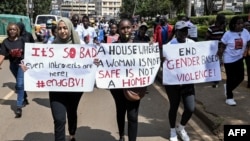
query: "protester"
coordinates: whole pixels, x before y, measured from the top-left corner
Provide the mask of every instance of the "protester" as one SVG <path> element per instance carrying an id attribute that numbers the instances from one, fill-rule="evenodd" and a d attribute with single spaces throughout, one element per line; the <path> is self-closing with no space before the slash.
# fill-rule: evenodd
<path id="1" fill-rule="evenodd" d="M 247 51 L 244 57 L 247 70 L 247 88 L 250 88 L 250 49 L 248 46 Z M 244 29 L 245 27 L 248 31 L 249 33 L 250 31 L 250 25 L 249 21 L 248 21 L 244 23 Z"/>
<path id="2" fill-rule="evenodd" d="M 99 43 L 101 43 L 106 42 L 104 40 L 105 36 L 105 32 L 101 25 L 99 25 L 97 31 L 98 31 L 97 34 L 97 38 Z"/>
<path id="3" fill-rule="evenodd" d="M 195 91 L 194 84 L 184 84 L 182 85 L 165 85 L 165 89 L 170 103 L 170 107 L 168 115 L 169 119 L 170 127 L 170 141 L 178 141 L 177 137 L 177 133 L 183 141 L 189 141 L 190 139 L 187 133 L 184 128 L 190 119 L 194 111 L 195 107 Z M 194 41 L 188 38 L 188 26 L 186 22 L 184 21 L 178 21 L 175 25 L 175 38 L 173 38 L 168 44 L 189 43 L 194 42 Z M 176 127 L 177 112 L 178 110 L 181 99 L 182 99 L 184 107 L 184 110 L 182 114 L 180 124 Z M 163 77 L 167 77 L 169 76 L 165 76 Z"/>
<path id="4" fill-rule="evenodd" d="M 24 23 L 20 22 L 17 23 L 17 24 L 20 30 L 20 37 L 25 41 L 23 42 L 30 43 L 34 43 L 35 41 L 33 37 L 32 33 L 31 33 L 27 31 L 26 30 Z M 24 91 L 24 97 L 23 106 L 25 106 L 29 104 L 27 97 L 28 97 L 27 93 L 28 92 Z"/>
<path id="5" fill-rule="evenodd" d="M 150 42 L 150 38 L 146 33 L 148 29 L 147 25 L 141 25 L 139 28 L 138 33 L 135 35 L 134 42 L 145 42 L 143 43 L 147 42 Z"/>
<path id="6" fill-rule="evenodd" d="M 89 26 L 90 24 L 89 18 L 88 16 L 84 16 L 82 17 L 83 27 L 84 27 L 83 30 L 83 34 L 85 38 L 85 43 L 87 44 L 91 44 L 98 43 L 97 35 L 95 29 L 93 27 Z"/>
<path id="7" fill-rule="evenodd" d="M 127 112 L 128 128 L 128 137 L 129 141 L 136 141 L 137 136 L 138 120 L 138 114 L 139 110 L 140 100 L 132 101 L 129 100 L 125 97 L 124 92 L 125 89 L 110 89 L 110 91 L 114 99 L 116 107 L 116 115 L 119 132 L 119 137 L 120 135 L 119 141 L 125 141 L 124 135 L 125 133 L 125 116 Z M 119 23 L 118 26 L 119 38 L 117 42 L 118 43 L 131 43 L 134 41 L 131 39 L 132 31 L 132 24 L 130 20 L 126 19 L 122 19 Z"/>
<path id="8" fill-rule="evenodd" d="M 244 24 L 242 18 L 238 16 L 234 16 L 230 21 L 229 26 L 229 31 L 226 31 L 221 40 L 222 44 L 223 52 L 223 60 L 225 68 L 227 80 L 226 78 L 225 92 L 226 96 L 226 101 L 225 101 L 227 105 L 233 106 L 237 105 L 233 97 L 233 90 L 238 87 L 240 83 L 244 80 L 244 73 L 243 54 L 245 53 L 246 49 L 249 44 L 250 36 L 249 32 L 244 28 L 243 29 Z"/>
<path id="9" fill-rule="evenodd" d="M 79 102 L 82 96 L 83 92 L 49 92 L 49 94 L 51 109 L 54 121 L 55 139 L 55 141 L 65 141 L 65 131 L 66 115 L 67 113 L 68 123 L 68 129 L 70 136 L 70 141 L 75 141 L 75 135 L 77 127 L 77 110 Z M 57 26 L 57 35 L 53 43 L 56 44 L 80 44 L 80 39 L 78 35 L 74 30 L 73 24 L 72 23 L 69 19 L 65 18 L 61 18 L 58 23 Z"/>
<path id="10" fill-rule="evenodd" d="M 165 17 L 157 17 L 156 23 L 155 24 L 153 36 L 153 40 L 154 42 L 158 42 L 160 51 L 160 55 L 162 55 L 162 47 L 163 45 L 168 43 L 168 41 L 172 39 L 173 28 L 172 25 L 168 24 L 167 18 Z M 161 56 L 160 56 L 161 58 L 163 57 Z"/>
<path id="11" fill-rule="evenodd" d="M 74 29 L 78 34 L 80 38 L 81 41 L 84 41 L 84 34 L 83 36 L 84 32 L 83 26 L 82 26 L 78 23 L 80 23 L 80 18 L 78 14 L 74 14 L 71 19 L 72 23 L 73 23 Z"/>
<path id="12" fill-rule="evenodd" d="M 110 25 L 109 30 L 110 28 L 109 34 L 105 36 L 105 41 L 106 43 L 110 43 L 117 42 L 117 41 L 119 37 L 117 24 L 115 23 L 110 23 Z"/>
<path id="13" fill-rule="evenodd" d="M 49 38 L 47 42 L 47 44 L 49 44 L 53 43 L 54 39 L 55 40 L 57 32 L 57 26 L 55 25 L 53 25 L 51 29 L 51 32 L 52 34 Z"/>
<path id="14" fill-rule="evenodd" d="M 15 87 L 17 95 L 17 107 L 15 112 L 16 116 L 16 118 L 20 118 L 22 115 L 22 108 L 28 103 L 27 99 L 24 98 L 25 93 L 24 90 L 24 74 L 20 66 L 19 65 L 24 58 L 24 50 L 25 42 L 21 36 L 20 35 L 20 30 L 17 24 L 13 23 L 9 23 L 7 27 L 7 38 L 3 40 L 3 41 L 1 45 L 0 56 L 0 67 L 3 62 L 6 56 L 8 58 L 10 62 L 10 67 L 9 65 L 10 70 L 14 76 L 16 80 L 16 85 Z"/>
<path id="15" fill-rule="evenodd" d="M 198 38 L 197 27 L 198 26 L 194 25 L 194 22 L 193 24 L 188 16 L 184 16 L 183 15 L 182 20 L 186 22 L 189 27 L 188 35 L 188 39 L 189 38 L 195 41 L 198 41 Z"/>
<path id="16" fill-rule="evenodd" d="M 223 36 L 226 31 L 226 19 L 225 15 L 221 14 L 218 14 L 216 17 L 215 23 L 212 25 L 208 27 L 206 35 L 205 40 L 216 40 L 221 41 L 222 36 Z M 213 88 L 217 88 L 219 83 L 219 81 L 214 81 L 212 85 Z M 222 54 L 219 52 L 220 63 L 222 64 L 223 60 L 222 62 Z M 220 41 L 218 45 L 218 50 L 221 50 L 222 44 Z"/>
<path id="17" fill-rule="evenodd" d="M 25 42 L 30 43 L 34 43 L 35 41 L 33 37 L 32 33 L 31 33 L 27 31 L 26 30 L 24 23 L 20 22 L 17 23 L 17 24 L 20 30 L 20 35 L 24 40 Z"/>

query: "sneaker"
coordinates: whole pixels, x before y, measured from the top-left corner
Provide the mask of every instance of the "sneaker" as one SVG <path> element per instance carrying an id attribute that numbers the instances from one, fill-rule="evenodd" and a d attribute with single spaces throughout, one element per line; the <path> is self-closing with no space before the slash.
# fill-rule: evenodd
<path id="1" fill-rule="evenodd" d="M 226 99 L 225 103 L 230 106 L 236 106 L 236 103 L 234 99 Z"/>
<path id="2" fill-rule="evenodd" d="M 218 84 L 214 84 L 213 83 L 212 88 L 218 88 Z"/>
<path id="3" fill-rule="evenodd" d="M 170 139 L 168 140 L 173 141 L 178 141 L 177 135 L 176 132 L 170 132 Z"/>
<path id="4" fill-rule="evenodd" d="M 224 84 L 224 93 L 225 97 L 227 97 L 226 84 Z"/>
<path id="5" fill-rule="evenodd" d="M 15 115 L 16 113 L 16 118 L 20 118 L 22 115 L 22 110 L 19 106 L 16 110 Z"/>
<path id="6" fill-rule="evenodd" d="M 181 129 L 181 130 L 177 127 L 176 129 L 177 133 L 183 141 L 190 141 L 189 135 L 188 137 L 186 130 L 185 132 L 185 129 Z"/>

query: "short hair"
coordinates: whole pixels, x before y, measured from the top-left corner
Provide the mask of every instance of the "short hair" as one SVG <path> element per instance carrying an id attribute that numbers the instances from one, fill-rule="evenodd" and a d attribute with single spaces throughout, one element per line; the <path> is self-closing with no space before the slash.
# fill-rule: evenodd
<path id="1" fill-rule="evenodd" d="M 79 20 L 80 19 L 78 14 L 73 14 L 75 15 L 72 15 L 71 19 L 72 19 L 75 18 L 73 19 L 77 18 Z"/>
<path id="2" fill-rule="evenodd" d="M 216 23 L 222 25 L 220 24 L 224 24 L 226 22 L 226 18 L 224 14 L 218 14 L 216 17 Z"/>
<path id="3" fill-rule="evenodd" d="M 235 16 L 230 20 L 229 25 L 229 29 L 230 31 L 234 31 L 238 20 L 243 19 L 243 18 L 239 16 Z"/>
<path id="4" fill-rule="evenodd" d="M 87 19 L 89 22 L 89 17 L 86 15 L 85 15 L 82 17 L 82 22 L 83 20 L 83 19 Z"/>

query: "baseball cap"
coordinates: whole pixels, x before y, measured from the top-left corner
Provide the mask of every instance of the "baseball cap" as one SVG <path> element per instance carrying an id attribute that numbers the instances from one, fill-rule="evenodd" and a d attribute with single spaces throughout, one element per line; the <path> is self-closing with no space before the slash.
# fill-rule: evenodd
<path id="1" fill-rule="evenodd" d="M 144 27 L 145 27 L 147 31 L 148 27 L 147 24 L 143 23 L 139 28 L 140 29 Z"/>
<path id="2" fill-rule="evenodd" d="M 179 21 L 177 22 L 176 22 L 175 27 L 176 31 L 178 29 L 189 28 L 188 24 L 184 21 Z"/>

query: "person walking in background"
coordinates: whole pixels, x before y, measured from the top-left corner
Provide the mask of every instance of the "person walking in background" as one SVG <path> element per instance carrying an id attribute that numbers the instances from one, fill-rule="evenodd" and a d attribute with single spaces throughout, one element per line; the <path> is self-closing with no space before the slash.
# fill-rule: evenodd
<path id="1" fill-rule="evenodd" d="M 205 38 L 205 40 L 218 40 L 219 42 L 218 46 L 218 50 L 221 50 L 222 46 L 222 43 L 220 42 L 222 37 L 226 31 L 226 19 L 225 15 L 221 14 L 219 14 L 216 16 L 216 20 L 214 24 L 208 27 L 207 32 Z M 213 88 L 217 88 L 219 83 L 219 81 L 214 81 L 212 85 Z M 222 55 L 219 51 L 218 54 L 219 52 L 218 56 L 219 55 L 221 66 L 222 64 Z"/>
<path id="2" fill-rule="evenodd" d="M 35 41 L 33 37 L 32 33 L 31 33 L 27 31 L 26 30 L 24 23 L 20 22 L 17 23 L 17 24 L 20 30 L 20 36 L 24 41 L 26 43 L 35 43 Z M 25 106 L 29 104 L 27 97 L 28 97 L 27 93 L 28 92 L 24 91 L 24 95 L 23 106 Z"/>
<path id="3" fill-rule="evenodd" d="M 19 65 L 24 58 L 24 49 L 25 43 L 24 39 L 20 36 L 20 30 L 17 24 L 13 23 L 9 23 L 7 27 L 7 38 L 3 40 L 2 45 L 1 43 L 0 58 L 0 69 L 5 57 L 9 56 L 8 57 L 10 64 L 9 68 L 16 80 L 16 84 L 15 87 L 17 95 L 17 107 L 15 112 L 16 116 L 16 118 L 20 118 L 22 115 L 22 109 L 27 103 L 28 105 L 28 101 L 29 100 L 25 99 L 24 85 L 24 73 Z"/>
<path id="4" fill-rule="evenodd" d="M 51 29 L 51 34 L 52 34 L 49 38 L 47 42 L 47 44 L 49 44 L 53 43 L 54 39 L 55 40 L 57 33 L 57 26 L 55 25 L 53 25 Z"/>
<path id="5" fill-rule="evenodd" d="M 98 43 L 97 35 L 95 29 L 93 27 L 89 26 L 90 24 L 89 18 L 88 16 L 84 16 L 82 17 L 83 27 L 84 27 L 83 30 L 83 35 L 85 39 L 85 43 L 87 44 L 91 44 Z"/>
<path id="6" fill-rule="evenodd" d="M 32 33 L 31 33 L 27 31 L 26 30 L 24 23 L 20 22 L 17 23 L 17 24 L 20 30 L 20 35 L 24 40 L 25 42 L 30 43 L 34 43 L 35 41 L 33 37 Z"/>
<path id="7" fill-rule="evenodd" d="M 190 139 L 185 129 L 185 126 L 191 118 L 192 115 L 195 109 L 195 91 L 194 84 L 185 84 L 181 85 L 165 85 L 165 89 L 170 103 L 170 108 L 168 114 L 170 126 L 170 141 L 178 141 L 177 137 L 177 133 L 183 141 L 189 141 Z M 195 41 L 188 38 L 188 29 L 189 27 L 185 21 L 178 21 L 175 25 L 175 38 L 174 38 L 167 44 L 169 44 L 190 43 Z M 176 126 L 177 113 L 181 100 L 182 99 L 184 107 L 184 110 L 181 116 L 181 120 L 179 125 Z M 168 76 L 164 76 L 162 77 L 166 77 Z"/>
<path id="8" fill-rule="evenodd" d="M 186 22 L 189 27 L 188 34 L 188 38 L 189 38 L 195 41 L 198 41 L 198 32 L 197 34 L 198 30 L 197 32 L 197 26 L 193 24 L 188 16 L 184 16 L 183 15 L 182 20 Z"/>
<path id="9" fill-rule="evenodd" d="M 78 14 L 74 14 L 71 19 L 72 24 L 73 22 L 74 30 L 78 33 L 78 37 L 79 36 L 81 41 L 84 41 L 84 31 L 83 26 L 82 26 L 78 23 L 80 23 L 80 18 Z"/>
<path id="10" fill-rule="evenodd" d="M 125 118 L 127 112 L 128 128 L 128 140 L 131 141 L 136 141 L 137 136 L 138 124 L 138 116 L 139 110 L 140 100 L 132 101 L 129 100 L 125 97 L 124 92 L 125 89 L 110 89 L 110 91 L 114 99 L 116 107 L 116 117 L 119 133 L 119 137 L 120 135 L 119 141 L 125 141 L 124 135 L 125 133 Z M 132 31 L 132 24 L 130 20 L 126 19 L 122 19 L 119 23 L 118 26 L 119 39 L 118 39 L 117 43 L 130 43 L 134 42 L 132 38 L 131 39 Z"/>
<path id="11" fill-rule="evenodd" d="M 145 42 L 143 43 L 147 42 L 145 43 L 150 42 L 150 38 L 149 37 L 146 33 L 148 29 L 147 25 L 141 25 L 139 28 L 139 29 L 136 35 L 135 34 L 134 42 Z"/>
<path id="12" fill-rule="evenodd" d="M 246 50 L 249 45 L 250 35 L 248 31 L 244 28 L 243 29 L 244 23 L 242 18 L 238 16 L 234 16 L 230 21 L 229 26 L 229 31 L 226 31 L 222 38 L 221 38 L 223 53 L 223 60 L 226 73 L 226 78 L 227 76 L 225 88 L 226 99 L 225 103 L 228 105 L 233 106 L 237 105 L 233 97 L 233 91 L 244 79 L 244 71 L 243 56 Z"/>
<path id="13" fill-rule="evenodd" d="M 244 57 L 247 70 L 247 88 L 250 88 L 250 47 L 248 46 L 246 53 Z M 248 21 L 244 23 L 244 29 L 245 27 L 248 31 L 249 33 L 250 31 L 250 25 L 249 21 Z"/>
<path id="14" fill-rule="evenodd" d="M 160 51 L 160 56 L 162 59 L 162 47 L 165 43 L 166 45 L 168 41 L 172 39 L 173 27 L 169 24 L 168 23 L 166 18 L 164 17 L 157 17 L 156 23 L 154 24 L 156 24 L 154 28 L 153 38 L 153 42 L 158 42 Z"/>
<path id="15" fill-rule="evenodd" d="M 110 25 L 109 30 L 110 28 L 109 35 L 108 33 L 105 37 L 105 41 L 106 43 L 110 43 L 117 42 L 119 37 L 117 24 L 115 23 L 110 23 Z"/>

